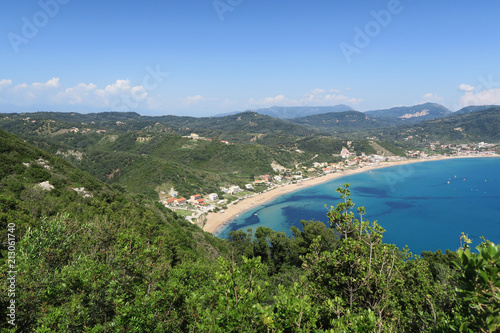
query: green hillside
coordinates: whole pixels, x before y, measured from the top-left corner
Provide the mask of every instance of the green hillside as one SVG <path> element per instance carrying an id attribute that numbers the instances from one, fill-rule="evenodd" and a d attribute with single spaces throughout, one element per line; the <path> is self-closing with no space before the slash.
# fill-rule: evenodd
<path id="1" fill-rule="evenodd" d="M 157 186 L 166 183 L 172 183 L 176 190 L 182 195 L 191 195 L 199 192 L 204 193 L 219 192 L 219 187 L 234 184 L 242 186 L 253 181 L 254 176 L 275 173 L 270 165 L 274 162 L 291 169 L 295 163 L 309 161 L 313 155 L 309 153 L 300 154 L 294 151 L 258 145 L 231 144 L 202 140 L 193 140 L 174 135 L 146 134 L 127 133 L 116 137 L 113 141 L 104 138 L 94 145 L 86 148 L 81 159 L 69 156 L 74 164 L 105 181 L 121 184 L 131 191 L 146 193 L 153 191 Z M 325 157 L 333 161 L 333 156 Z"/>
<path id="2" fill-rule="evenodd" d="M 380 139 L 387 141 L 403 141 L 411 136 L 411 141 L 415 144 L 426 142 L 439 141 L 445 143 L 452 143 L 485 142 L 496 143 L 500 142 L 500 108 L 494 108 L 486 110 L 461 114 L 456 114 L 443 118 L 423 122 L 418 124 L 401 127 L 370 132 L 371 135 L 375 135 Z"/>
<path id="3" fill-rule="evenodd" d="M 328 133 L 337 133 L 346 135 L 356 131 L 375 128 L 382 128 L 400 125 L 403 123 L 400 120 L 388 118 L 372 116 L 369 116 L 364 113 L 356 111 L 348 111 L 344 112 L 338 112 L 314 115 L 293 119 L 292 121 L 316 130 Z"/>
<path id="4" fill-rule="evenodd" d="M 39 112 L 35 113 L 13 114 L 0 114 L 0 125 L 2 129 L 21 135 L 60 135 L 76 127 L 81 131 L 87 129 L 104 131 L 108 132 L 151 131 L 162 133 L 171 133 L 181 135 L 188 135 L 194 132 L 203 137 L 211 138 L 215 137 L 219 139 L 234 142 L 249 142 L 263 136 L 268 137 L 267 140 L 282 144 L 286 144 L 291 137 L 302 137 L 314 134 L 314 131 L 288 121 L 271 117 L 253 112 L 247 112 L 221 117 L 193 117 L 171 116 L 144 116 L 131 112 L 109 112 L 85 114 L 73 113 Z"/>
<path id="5" fill-rule="evenodd" d="M 219 192 L 220 188 L 235 184 L 241 187 L 263 174 L 276 174 L 271 165 L 276 164 L 291 170 L 297 165 L 310 168 L 314 162 L 335 162 L 340 160 L 339 154 L 343 146 L 347 145 L 347 140 L 324 137 L 300 125 L 251 112 L 217 118 L 201 118 L 168 116 L 158 117 L 144 117 L 134 113 L 110 113 L 85 115 L 70 113 L 36 113 L 25 115 L 7 115 L 0 119 L 0 127 L 11 130 L 37 146 L 60 156 L 104 182 L 111 184 L 118 184 L 135 193 L 142 193 L 151 198 L 157 197 L 158 188 L 173 187 L 183 196 L 201 193 Z M 366 140 L 354 140 L 351 148 L 359 154 L 364 153 L 368 155 L 376 152 Z M 196 139 L 178 136 L 179 134 L 188 135 Z M 227 140 L 235 137 L 235 141 Z"/>
<path id="6" fill-rule="evenodd" d="M 257 113 L 277 118 L 284 119 L 291 119 L 309 116 L 319 114 L 335 112 L 342 112 L 346 111 L 353 110 L 353 108 L 349 106 L 341 104 L 342 105 L 330 106 L 322 106 L 316 107 L 312 106 L 310 107 L 306 106 L 290 107 L 276 107 L 278 106 L 268 108 L 255 110 Z"/>
<path id="7" fill-rule="evenodd" d="M 292 227 L 293 237 L 264 227 L 252 232 L 232 231 L 229 242 L 215 238 L 161 206 L 131 195 L 116 187 L 106 185 L 58 157 L 32 146 L 0 129 L 0 222 L 7 245 L 0 250 L 3 266 L 0 275 L 1 330 L 7 332 L 267 332 L 465 332 L 496 331 L 500 328 L 497 277 L 500 260 L 500 247 L 485 241 L 475 253 L 466 248 L 457 252 L 422 253 L 423 258 L 382 242 L 384 230 L 375 222 L 371 223 L 362 207 L 354 213 L 348 184 L 337 190 L 341 196 L 336 207 L 331 205 L 325 216 L 327 223 L 302 220 L 302 230 Z"/>
<path id="8" fill-rule="evenodd" d="M 426 103 L 417 105 L 406 107 L 407 106 L 396 107 L 388 109 L 368 111 L 364 112 L 368 115 L 373 116 L 386 117 L 400 120 L 410 124 L 432 119 L 441 118 L 453 114 L 450 110 L 443 106 L 439 104 L 433 103 Z"/>

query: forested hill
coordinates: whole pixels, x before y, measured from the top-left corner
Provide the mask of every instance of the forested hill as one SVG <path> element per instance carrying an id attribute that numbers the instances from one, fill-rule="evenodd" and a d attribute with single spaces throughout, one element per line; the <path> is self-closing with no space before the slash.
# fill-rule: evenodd
<path id="1" fill-rule="evenodd" d="M 342 105 L 330 106 L 326 106 L 310 107 L 306 106 L 290 107 L 278 107 L 276 106 L 268 108 L 255 110 L 257 113 L 277 118 L 284 119 L 294 119 L 314 115 L 327 113 L 338 112 L 343 112 L 353 110 L 353 108 L 349 106 L 340 104 Z"/>
<path id="2" fill-rule="evenodd" d="M 471 113 L 481 111 L 489 109 L 498 108 L 500 107 L 499 105 L 483 105 L 477 106 L 479 105 L 475 105 L 473 106 L 468 106 L 454 112 L 455 116 L 456 114 L 460 114 Z"/>
<path id="3" fill-rule="evenodd" d="M 249 112 L 221 118 L 202 118 L 167 116 L 157 117 L 146 117 L 133 113 L 109 113 L 85 115 L 72 113 L 63 114 L 39 112 L 27 114 L 11 114 L 0 117 L 0 127 L 9 131 L 38 146 L 62 157 L 104 182 L 121 185 L 131 192 L 145 194 L 151 198 L 158 198 L 158 192 L 174 188 L 182 197 L 197 194 L 219 193 L 221 187 L 236 185 L 243 187 L 261 175 L 276 175 L 273 164 L 289 170 L 302 171 L 312 168 L 315 163 L 334 163 L 341 160 L 339 155 L 343 147 L 350 147 L 355 153 L 368 155 L 378 153 L 367 140 L 350 140 L 332 137 L 326 138 L 315 131 L 298 124 Z M 378 144 L 398 155 L 405 155 L 400 148 L 389 144 Z M 318 174 L 311 171 L 314 177 Z"/>
<path id="4" fill-rule="evenodd" d="M 422 104 L 408 107 L 401 106 L 388 109 L 368 111 L 364 112 L 370 116 L 374 116 L 387 117 L 396 119 L 403 120 L 408 123 L 416 123 L 424 120 L 428 120 L 437 118 L 441 118 L 453 114 L 450 110 L 443 106 L 439 104 L 433 103 L 426 103 Z"/>
<path id="5" fill-rule="evenodd" d="M 35 134 L 44 134 L 48 135 L 57 134 L 59 130 L 67 129 L 72 127 L 87 128 L 94 130 L 115 131 L 121 132 L 147 130 L 153 130 L 181 135 L 188 135 L 195 132 L 201 136 L 209 138 L 215 137 L 232 142 L 249 142 L 257 136 L 263 140 L 279 143 L 285 143 L 294 138 L 312 135 L 315 131 L 291 122 L 252 112 L 247 112 L 221 117 L 193 117 L 168 115 L 164 116 L 144 116 L 131 112 L 109 112 L 85 114 L 73 113 L 45 112 L 38 112 L 34 113 L 12 114 L 1 114 L 0 121 L 2 128 L 13 133 L 26 135 Z"/>
<path id="6" fill-rule="evenodd" d="M 72 331 L 85 331 L 85 327 L 99 331 L 104 327 L 112 327 L 120 322 L 119 318 L 134 299 L 146 302 L 143 291 L 160 289 L 161 279 L 171 267 L 188 264 L 201 260 L 208 262 L 215 260 L 227 247 L 226 242 L 204 232 L 199 228 L 160 205 L 132 196 L 119 187 L 106 185 L 62 159 L 24 142 L 13 135 L 0 129 L 0 226 L 6 242 L 7 229 L 13 237 L 15 257 L 7 254 L 7 247 L 1 247 L 2 264 L 7 263 L 7 257 L 13 259 L 9 270 L 5 265 L 0 274 L 2 293 L 0 300 L 2 320 L 0 325 L 3 332 L 12 327 L 7 322 L 8 291 L 7 278 L 7 271 L 17 271 L 15 278 L 15 315 L 18 331 L 31 332 L 38 330 L 63 332 Z"/>
<path id="7" fill-rule="evenodd" d="M 132 196 L 117 186 L 108 186 L 56 156 L 32 146 L 12 135 L 0 130 L 0 223 L 6 245 L 1 248 L 0 295 L 0 330 L 7 332 L 362 332 L 495 332 L 500 328 L 497 274 L 500 264 L 500 247 L 487 242 L 481 245 L 479 254 L 471 251 L 423 253 L 423 258 L 413 256 L 406 250 L 382 242 L 384 229 L 368 220 L 370 214 L 361 209 L 354 213 L 348 185 L 337 190 L 341 196 L 338 206 L 329 208 L 325 217 L 327 224 L 316 221 L 302 221 L 303 229 L 292 228 L 293 237 L 264 227 L 257 228 L 256 233 L 239 231 L 231 233 L 229 242 L 215 238 L 160 205 L 152 203 L 140 196 Z"/>
<path id="8" fill-rule="evenodd" d="M 297 118 L 292 120 L 295 123 L 320 131 L 328 133 L 348 134 L 356 131 L 360 131 L 368 129 L 391 127 L 403 124 L 401 120 L 384 117 L 370 116 L 364 113 L 356 111 L 347 111 L 345 112 L 337 112 L 320 114 Z"/>
<path id="9" fill-rule="evenodd" d="M 24 234 L 28 228 L 38 226 L 40 221 L 63 215 L 75 221 L 75 225 L 99 224 L 99 230 L 94 231 L 104 237 L 101 241 L 108 237 L 115 237 L 105 234 L 111 232 L 115 234 L 130 228 L 131 235 L 139 237 L 151 228 L 155 230 L 154 238 L 159 242 L 159 236 L 172 240 L 170 249 L 164 253 L 175 251 L 178 260 L 185 256 L 207 254 L 203 246 L 218 242 L 216 238 L 202 231 L 158 204 L 151 203 L 140 196 L 133 196 L 124 191 L 123 187 L 104 183 L 77 168 L 63 159 L 31 145 L 0 129 L 0 219 L 3 229 L 9 223 L 14 223 L 20 236 Z M 194 250 L 202 243 L 201 252 Z"/>
<path id="10" fill-rule="evenodd" d="M 434 141 L 462 143 L 467 142 L 485 142 L 496 143 L 500 142 L 500 108 L 493 108 L 485 110 L 460 114 L 454 114 L 444 118 L 431 120 L 412 125 L 381 130 L 374 130 L 369 133 L 376 135 L 382 140 L 401 141 L 411 137 L 411 140 L 420 142 L 425 141 L 430 142 Z"/>

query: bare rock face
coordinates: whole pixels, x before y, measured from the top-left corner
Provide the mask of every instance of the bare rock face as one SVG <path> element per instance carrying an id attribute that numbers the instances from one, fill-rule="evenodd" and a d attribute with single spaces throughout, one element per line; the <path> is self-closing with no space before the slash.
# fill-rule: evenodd
<path id="1" fill-rule="evenodd" d="M 429 114 L 429 110 L 427 109 L 425 109 L 420 112 L 410 113 L 405 114 L 397 118 L 407 119 L 416 117 L 420 117 L 425 116 Z"/>
<path id="2" fill-rule="evenodd" d="M 272 169 L 276 172 L 281 172 L 286 170 L 286 168 L 282 166 L 274 161 L 273 161 L 271 165 Z"/>
<path id="3" fill-rule="evenodd" d="M 43 190 L 50 191 L 55 188 L 54 187 L 54 186 L 49 183 L 49 181 L 46 181 L 42 182 L 36 185 L 39 187 Z"/>

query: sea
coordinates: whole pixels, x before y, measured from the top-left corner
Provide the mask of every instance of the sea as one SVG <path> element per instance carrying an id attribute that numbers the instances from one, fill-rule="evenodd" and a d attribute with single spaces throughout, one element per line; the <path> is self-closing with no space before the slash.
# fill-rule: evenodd
<path id="1" fill-rule="evenodd" d="M 460 237 L 462 232 L 472 239 L 472 247 L 477 246 L 483 237 L 497 244 L 500 242 L 500 157 L 484 158 L 465 158 L 429 161 L 386 167 L 338 178 L 318 185 L 304 188 L 277 198 L 243 213 L 218 230 L 217 236 L 228 239 L 230 231 L 237 230 L 257 229 L 261 225 L 277 231 L 284 231 L 291 237 L 290 227 L 295 226 L 301 228 L 300 220 L 313 220 L 328 223 L 326 213 L 342 199 L 336 189 L 347 183 L 350 184 L 351 197 L 357 207 L 364 206 L 366 210 L 365 219 L 378 222 L 386 231 L 383 238 L 385 243 L 394 244 L 401 248 L 408 246 L 412 253 L 419 254 L 423 251 L 449 250 L 456 251 L 461 245 Z"/>

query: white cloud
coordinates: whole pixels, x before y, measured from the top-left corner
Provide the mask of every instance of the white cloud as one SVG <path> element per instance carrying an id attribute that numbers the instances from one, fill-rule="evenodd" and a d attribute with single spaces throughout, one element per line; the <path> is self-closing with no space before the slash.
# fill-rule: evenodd
<path id="1" fill-rule="evenodd" d="M 14 91 L 16 92 L 23 89 L 25 89 L 29 86 L 25 83 L 21 83 L 23 84 L 19 84 L 14 87 Z"/>
<path id="2" fill-rule="evenodd" d="M 440 97 L 435 94 L 431 93 L 426 93 L 428 94 L 423 95 L 420 102 L 423 103 L 431 102 L 432 103 L 439 103 L 443 101 L 445 99 L 442 97 Z"/>
<path id="3" fill-rule="evenodd" d="M 292 102 L 287 99 L 284 95 L 278 95 L 274 97 L 267 97 L 262 99 L 258 99 L 250 98 L 249 100 L 249 104 L 253 106 L 260 107 L 282 106 L 289 106 Z"/>
<path id="4" fill-rule="evenodd" d="M 191 104 L 195 104 L 203 100 L 204 99 L 203 96 L 199 95 L 194 95 L 196 96 L 189 96 L 184 99 L 185 102 Z"/>
<path id="5" fill-rule="evenodd" d="M 496 105 L 500 104 L 500 87 L 495 89 L 484 90 L 477 93 L 473 91 L 466 91 L 464 95 L 460 99 L 460 104 L 465 107 L 465 106 L 478 105 Z"/>
<path id="6" fill-rule="evenodd" d="M 12 80 L 8 79 L 3 79 L 1 80 L 0 81 L 0 89 L 2 89 L 6 87 L 11 85 L 12 84 Z"/>
<path id="7" fill-rule="evenodd" d="M 136 86 L 132 86 L 130 80 L 116 80 L 116 82 L 107 86 L 103 89 L 95 89 L 95 95 L 101 98 L 100 104 L 106 107 L 118 108 L 121 110 L 129 109 L 138 107 L 139 103 L 147 100 L 148 93 L 142 85 Z"/>
<path id="8" fill-rule="evenodd" d="M 281 94 L 273 97 L 269 97 L 261 99 L 255 99 L 253 98 L 249 100 L 249 105 L 256 107 L 287 106 L 333 106 L 344 103 L 355 105 L 361 103 L 362 99 L 355 98 L 340 94 L 338 90 L 332 89 L 328 91 L 321 89 L 315 89 L 297 99 L 291 99 Z"/>
<path id="9" fill-rule="evenodd" d="M 196 95 L 190 96 L 177 100 L 180 101 L 180 105 L 183 107 L 188 107 L 200 105 L 202 102 L 204 106 L 211 105 L 215 102 L 219 100 L 218 98 L 209 97 L 205 97 L 199 94 Z"/>
<path id="10" fill-rule="evenodd" d="M 231 100 L 226 98 L 222 103 L 221 106 L 221 108 L 226 109 L 232 108 L 236 108 L 238 104 L 236 101 L 231 101 Z"/>
<path id="11" fill-rule="evenodd" d="M 59 84 L 60 79 L 55 77 L 45 82 L 47 83 L 38 83 L 36 82 L 32 84 L 33 87 L 38 89 L 47 88 L 55 88 L 59 87 L 60 83 Z"/>
<path id="12" fill-rule="evenodd" d="M 79 104 L 83 103 L 84 101 L 89 102 L 92 98 L 91 94 L 95 91 L 97 87 L 95 84 L 91 83 L 89 84 L 81 83 L 76 86 L 68 88 L 61 92 L 55 95 L 54 100 L 60 103 Z"/>
<path id="13" fill-rule="evenodd" d="M 341 103 L 358 104 L 363 101 L 360 99 L 354 98 L 344 95 L 340 94 L 340 91 L 336 89 L 332 89 L 327 93 L 315 94 L 313 92 L 306 94 L 299 100 L 297 102 L 298 105 L 319 106 L 333 106 Z"/>
<path id="14" fill-rule="evenodd" d="M 95 83 L 80 83 L 71 87 L 62 87 L 59 78 L 54 77 L 44 83 L 35 82 L 30 84 L 22 83 L 10 88 L 8 86 L 13 83 L 9 80 L 4 80 L 0 81 L 1 99 L 8 103 L 19 105 L 33 104 L 52 105 L 57 105 L 61 107 L 65 105 L 103 109 L 110 109 L 126 111 L 140 107 L 147 107 L 148 103 L 148 93 L 142 85 L 133 86 L 129 80 L 118 80 L 100 89 Z M 2 89 L 2 87 L 7 87 L 6 89 Z"/>
<path id="15" fill-rule="evenodd" d="M 325 92 L 325 90 L 317 88 L 318 89 L 313 89 L 311 92 L 311 94 L 318 95 L 316 94 L 321 94 Z"/>
<path id="16" fill-rule="evenodd" d="M 459 90 L 468 92 L 476 90 L 475 89 L 475 87 L 470 85 L 464 84 L 460 84 L 458 88 Z"/>
<path id="17" fill-rule="evenodd" d="M 263 100 L 263 103 L 266 104 L 276 104 L 287 103 L 288 99 L 283 95 L 282 94 L 274 97 L 268 97 Z"/>

